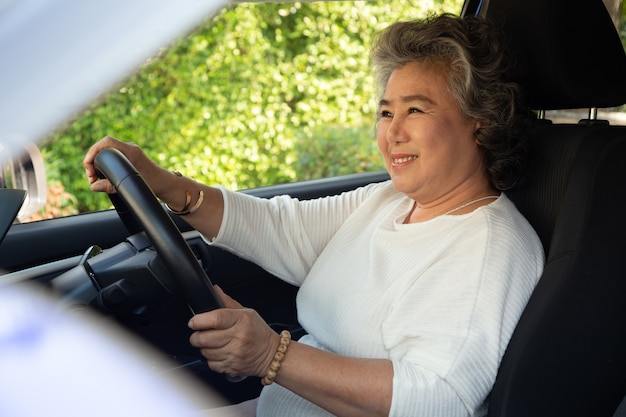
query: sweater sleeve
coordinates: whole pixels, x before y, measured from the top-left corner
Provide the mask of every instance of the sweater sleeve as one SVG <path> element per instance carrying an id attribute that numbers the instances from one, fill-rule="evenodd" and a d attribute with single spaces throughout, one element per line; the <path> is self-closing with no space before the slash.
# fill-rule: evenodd
<path id="1" fill-rule="evenodd" d="M 274 275 L 299 287 L 319 255 L 331 238 L 355 209 L 370 195 L 382 186 L 383 183 L 369 185 L 340 195 L 303 201 L 287 196 L 279 196 L 269 199 L 264 199 L 222 189 L 225 207 L 224 216 L 221 228 L 217 236 L 211 243 L 236 254 L 259 265 Z"/>

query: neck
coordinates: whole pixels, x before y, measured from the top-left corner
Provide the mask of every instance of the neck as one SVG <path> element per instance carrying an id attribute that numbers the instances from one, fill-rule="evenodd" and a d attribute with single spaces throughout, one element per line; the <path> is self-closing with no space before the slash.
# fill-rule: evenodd
<path id="1" fill-rule="evenodd" d="M 476 193 L 460 196 L 450 199 L 438 204 L 434 204 L 422 205 L 415 202 L 405 220 L 405 223 L 412 223 L 426 221 L 444 215 L 457 215 L 466 214 L 472 212 L 478 208 L 491 203 L 500 196 L 500 192 L 489 187 L 489 188 Z"/>

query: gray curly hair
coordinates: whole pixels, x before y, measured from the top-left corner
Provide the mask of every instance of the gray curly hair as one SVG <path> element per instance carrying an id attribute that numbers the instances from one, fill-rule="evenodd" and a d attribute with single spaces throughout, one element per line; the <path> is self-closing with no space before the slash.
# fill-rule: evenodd
<path id="1" fill-rule="evenodd" d="M 393 71 L 413 61 L 442 63 L 447 70 L 447 84 L 450 92 L 457 102 L 461 111 L 466 117 L 481 121 L 481 126 L 475 133 L 476 142 L 483 152 L 488 176 L 493 186 L 500 190 L 507 190 L 518 184 L 523 176 L 527 161 L 527 150 L 524 133 L 530 119 L 530 113 L 523 104 L 518 84 L 510 80 L 515 61 L 504 45 L 499 28 L 480 17 L 460 17 L 447 14 L 414 21 L 400 22 L 393 24 L 379 34 L 371 50 L 371 60 L 375 72 L 378 91 L 381 96 Z"/>

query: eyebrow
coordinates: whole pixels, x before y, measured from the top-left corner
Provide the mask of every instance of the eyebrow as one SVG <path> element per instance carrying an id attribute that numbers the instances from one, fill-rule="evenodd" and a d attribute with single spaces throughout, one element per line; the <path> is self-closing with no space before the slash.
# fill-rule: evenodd
<path id="1" fill-rule="evenodd" d="M 420 101 L 429 103 L 430 104 L 434 104 L 435 102 L 431 99 L 428 97 L 421 94 L 413 94 L 415 95 L 401 96 L 400 98 L 400 102 L 404 103 L 408 103 L 416 101 Z M 385 106 L 391 104 L 391 101 L 383 98 L 379 102 L 379 106 Z"/>

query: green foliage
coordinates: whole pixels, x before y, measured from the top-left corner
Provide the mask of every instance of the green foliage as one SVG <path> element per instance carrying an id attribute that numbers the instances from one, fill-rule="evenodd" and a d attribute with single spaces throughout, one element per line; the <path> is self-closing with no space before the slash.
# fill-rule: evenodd
<path id="1" fill-rule="evenodd" d="M 313 130 L 308 137 L 298 138 L 294 148 L 298 157 L 295 168 L 298 173 L 298 180 L 305 180 L 336 176 L 384 169 L 383 161 L 379 156 L 376 144 L 373 126 L 365 127 L 349 127 L 330 125 Z"/>
<path id="2" fill-rule="evenodd" d="M 244 4 L 225 9 L 205 25 L 145 65 L 143 69 L 53 137 L 46 158 L 67 191 L 77 197 L 79 211 L 107 208 L 110 204 L 104 195 L 89 192 L 81 164 L 82 158 L 89 146 L 105 135 L 137 143 L 153 158 L 166 168 L 179 170 L 199 181 L 239 189 L 381 168 L 373 134 L 375 92 L 369 67 L 368 50 L 373 35 L 392 21 L 424 16 L 426 12 L 460 11 L 461 0 L 435 0 L 416 2 L 404 0 L 383 0 L 370 2 L 274 3 Z"/>

